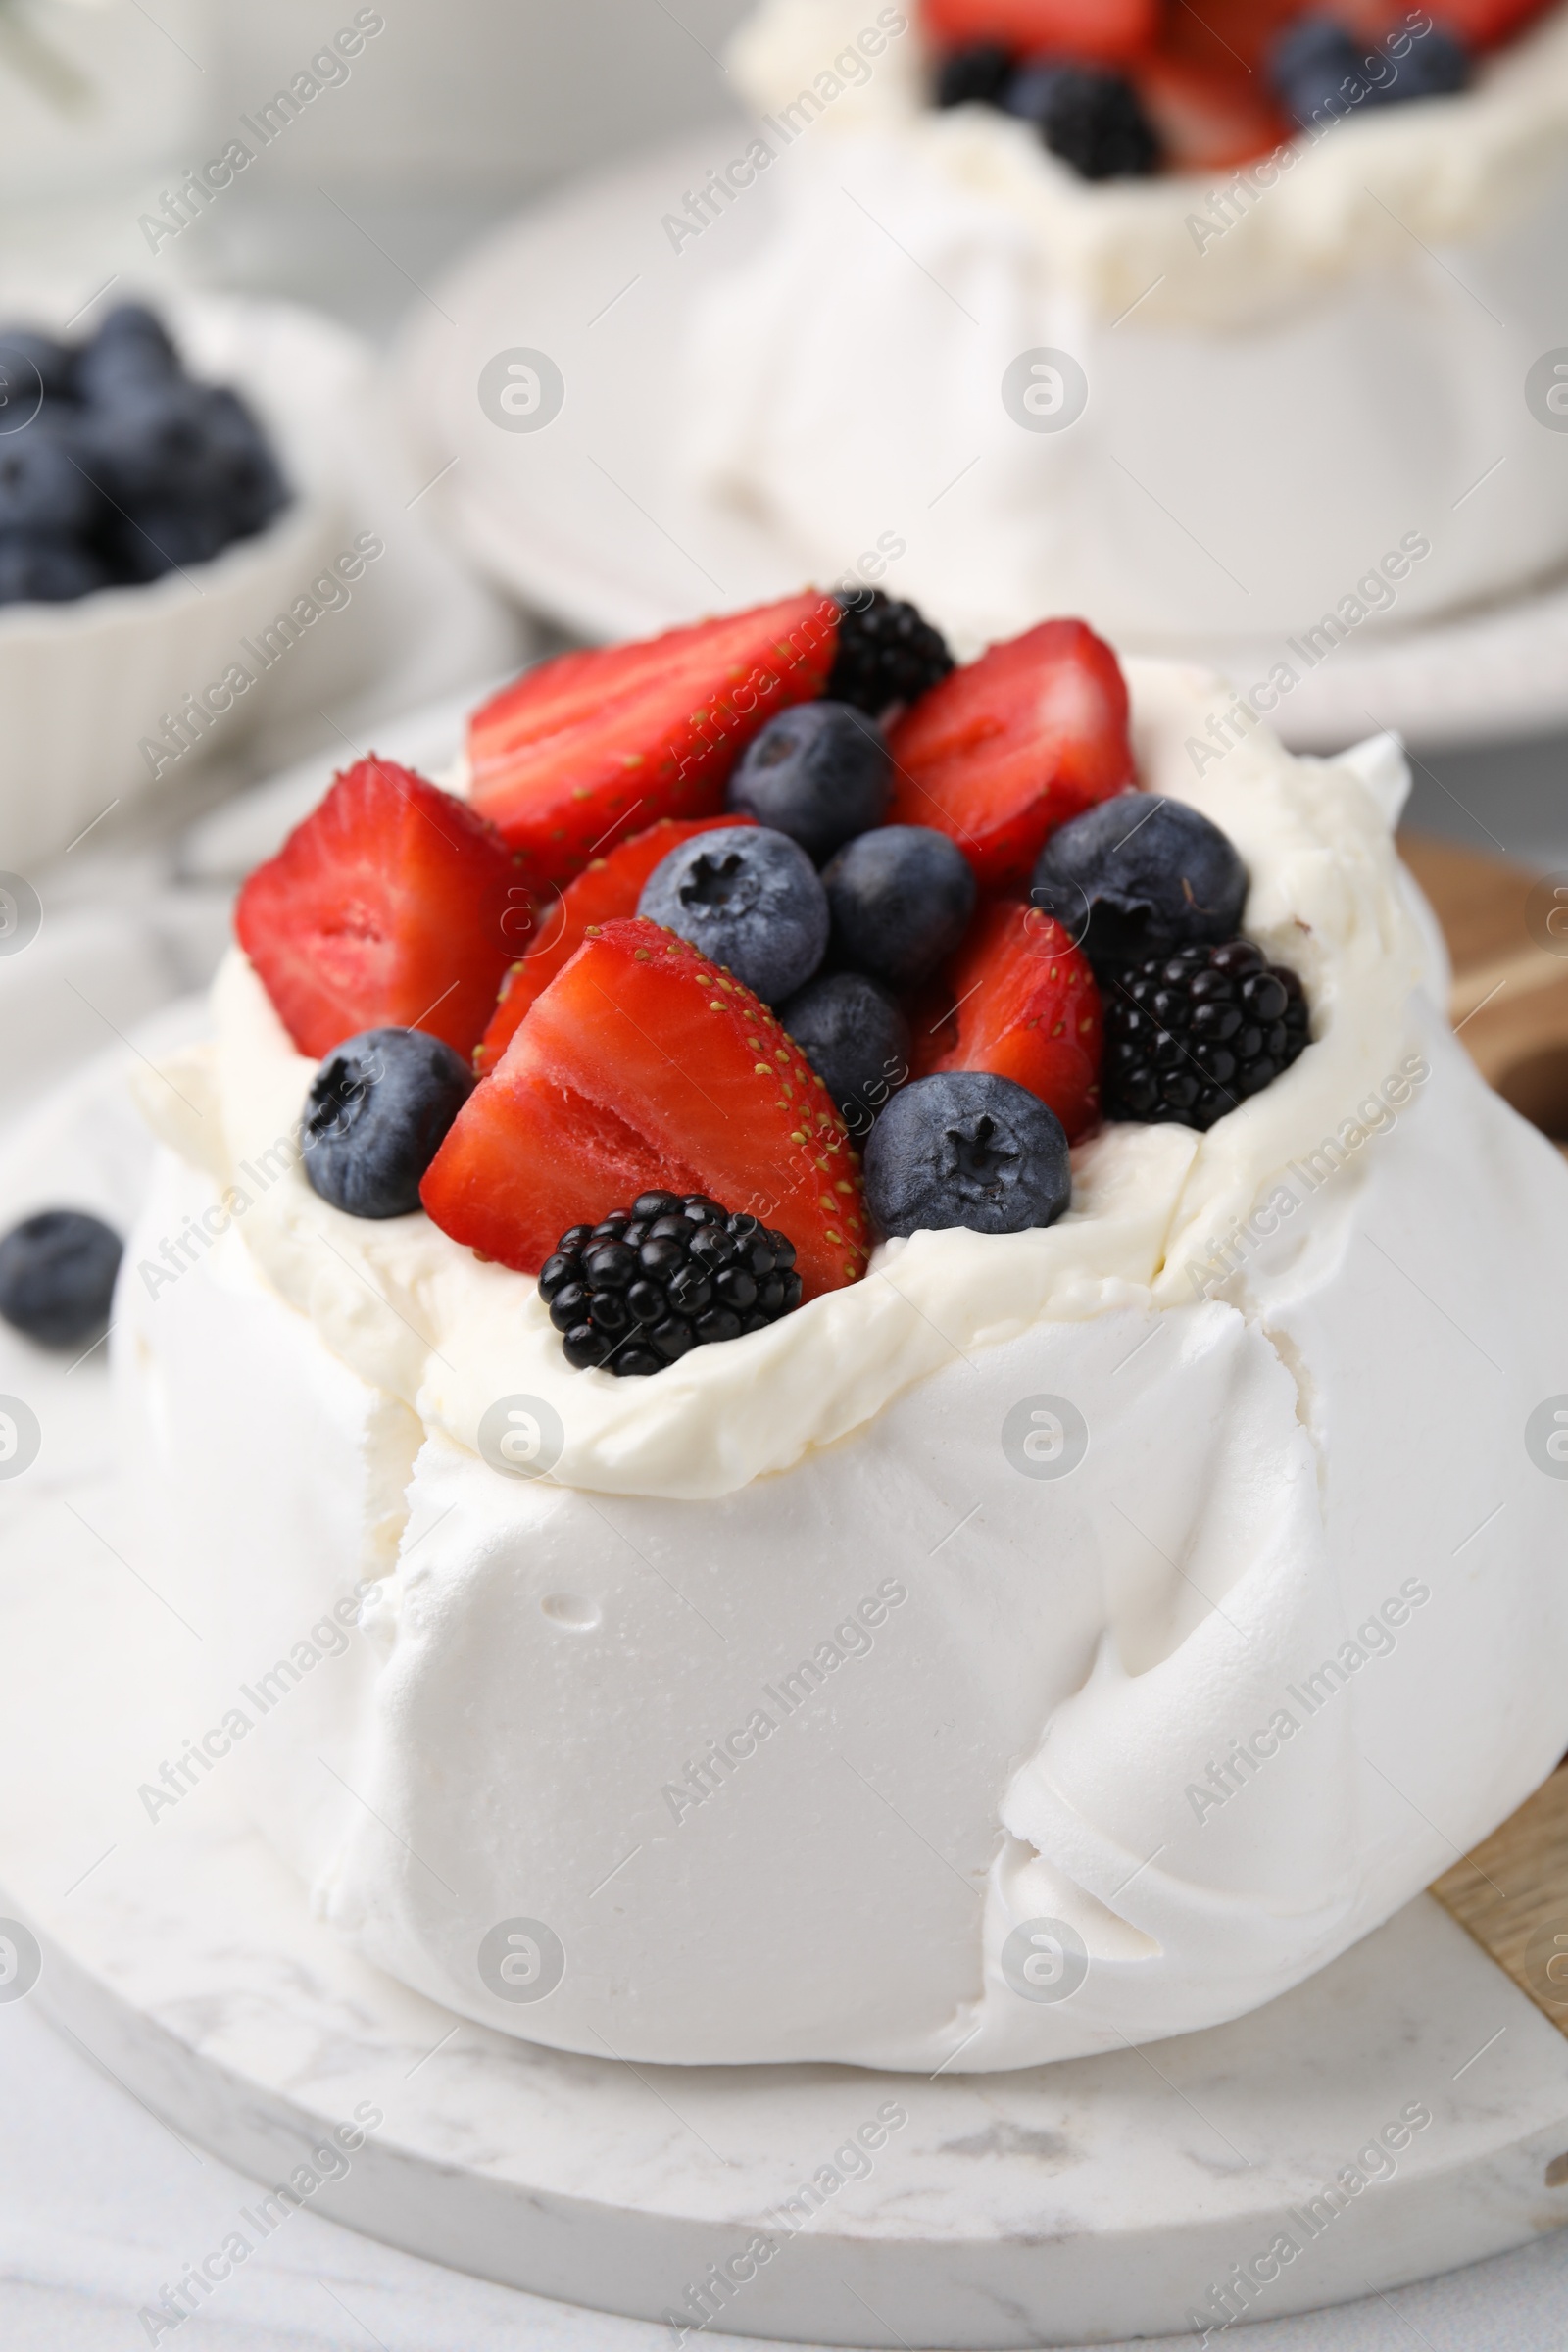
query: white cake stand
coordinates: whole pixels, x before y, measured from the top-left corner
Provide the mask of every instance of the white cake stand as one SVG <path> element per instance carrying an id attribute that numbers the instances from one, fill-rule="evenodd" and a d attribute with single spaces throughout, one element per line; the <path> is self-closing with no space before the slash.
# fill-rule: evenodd
<path id="1" fill-rule="evenodd" d="M 683 355 L 694 300 L 715 270 L 733 270 L 767 233 L 771 201 L 766 178 L 698 240 L 672 251 L 662 219 L 746 137 L 736 122 L 585 181 L 529 211 L 488 240 L 438 288 L 439 310 L 421 307 L 407 335 L 395 373 L 398 399 L 423 480 L 447 467 L 431 496 L 445 528 L 491 578 L 589 640 L 644 635 L 710 612 L 788 594 L 801 587 L 807 560 L 763 520 L 709 502 L 682 476 L 674 458 L 686 381 Z M 1420 748 L 1544 734 L 1568 722 L 1568 582 L 1560 580 L 1453 621 L 1342 646 L 1295 690 L 1270 720 L 1296 749 L 1335 750 L 1387 726 Z M 542 351 L 560 371 L 563 406 L 544 430 L 501 430 L 479 403 L 482 371 L 507 351 Z M 1280 644 L 1205 648 L 1205 657 L 1245 685 L 1266 675 Z"/>
<path id="2" fill-rule="evenodd" d="M 1250 2317 L 1275 2317 L 1387 2288 L 1518 2245 L 1568 2221 L 1568 2041 L 1427 1896 L 1286 1999 L 1219 2031 L 1013 2076 L 899 2078 L 832 2066 L 688 2070 L 641 2067 L 529 2047 L 445 2012 L 360 1963 L 308 1911 L 301 1889 L 242 1819 L 220 1766 L 153 1821 L 138 1794 L 208 1722 L 182 1690 L 203 1628 L 174 1614 L 114 1477 L 102 1352 L 70 1369 L 0 1329 L 0 1398 L 22 1399 L 41 1433 L 31 1466 L 0 1481 L 0 1999 L 33 1999 L 173 2132 L 218 2152 L 262 2185 L 233 2225 L 256 2245 L 277 2184 L 368 2234 L 479 2277 L 640 2318 L 712 2315 L 714 2331 L 872 2346 L 1024 2346 L 1182 2332 L 1283 2233 L 1301 2250 L 1276 2277 L 1248 2290 Z M 149 1160 L 124 1090 L 131 1058 L 170 1045 L 193 1016 L 175 1009 L 50 1101 L 0 1152 L 0 1228 L 45 1198 L 78 1200 L 128 1221 Z M 1410 2107 L 1431 2111 L 1392 2172 L 1314 2226 L 1308 2211 L 1374 2136 Z M 891 2100 L 905 2117 L 863 2170 L 835 2156 Z M 357 2113 L 378 2119 L 351 2156 L 313 2159 Z M 814 2203 L 801 2192 L 827 2169 L 846 2178 Z"/>

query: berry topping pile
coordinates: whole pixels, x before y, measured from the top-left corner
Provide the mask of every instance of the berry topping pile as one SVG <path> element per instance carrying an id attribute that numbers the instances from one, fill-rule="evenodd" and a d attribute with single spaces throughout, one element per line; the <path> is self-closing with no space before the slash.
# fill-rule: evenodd
<path id="1" fill-rule="evenodd" d="M 212 560 L 232 542 L 257 534 L 288 502 L 289 494 L 270 444 L 245 402 L 231 389 L 192 381 L 160 319 L 139 304 L 112 309 L 92 338 L 74 346 L 30 329 L 0 329 L 0 403 L 6 422 L 0 441 L 0 604 L 72 601 L 107 585 L 144 583 Z"/>
<path id="2" fill-rule="evenodd" d="M 1290 1067 L 1309 1039 L 1301 985 L 1240 935 L 1250 879 L 1232 842 L 1198 809 L 1136 788 L 1126 685 L 1113 652 L 1080 620 L 1051 620 L 958 667 L 914 609 L 865 596 L 808 595 L 605 653 L 564 654 L 493 699 L 472 720 L 473 806 L 379 759 L 355 765 L 240 894 L 236 931 L 296 1047 L 318 1063 L 300 1134 L 307 1181 L 337 1209 L 368 1220 L 424 1213 L 480 1258 L 537 1278 L 573 1365 L 642 1375 L 862 1279 L 874 1241 L 957 1226 L 995 1235 L 1052 1224 L 1070 1202 L 1070 1150 L 1104 1118 L 1208 1126 Z"/>
<path id="3" fill-rule="evenodd" d="M 767 1327 L 800 1305 L 804 1291 L 791 1241 L 748 1213 L 731 1213 L 704 1195 L 652 1190 L 592 1227 L 581 1223 L 565 1232 L 539 1273 L 539 1289 L 573 1367 L 605 1369 L 621 1376 L 655 1374 L 701 1345 L 727 1342 Z"/>
<path id="4" fill-rule="evenodd" d="M 1124 970 L 1106 994 L 1104 1082 L 1107 1116 L 1151 1123 L 1178 1123 L 1203 1131 L 1271 1083 L 1298 1059 L 1309 1041 L 1309 1013 L 1299 980 L 1292 970 L 1269 964 L 1255 944 L 1237 938 L 1221 945 L 1192 944 Z"/>
<path id="5" fill-rule="evenodd" d="M 24 1335 L 48 1348 L 73 1348 L 106 1328 L 122 1252 L 121 1238 L 99 1218 L 79 1210 L 56 1207 L 29 1215 L 0 1239 L 0 1318 Z"/>
<path id="6" fill-rule="evenodd" d="M 416 1029 L 380 1028 L 346 1041 L 325 1058 L 308 1096 L 300 1133 L 306 1174 L 315 1192 L 332 1205 L 360 1218 L 384 1219 L 417 1212 L 420 1181 L 475 1082 L 468 1064 L 445 1041 Z"/>
<path id="7" fill-rule="evenodd" d="M 873 718 L 885 718 L 891 710 L 915 702 L 954 669 L 954 659 L 942 635 L 911 604 L 895 601 L 880 589 L 842 591 L 836 599 L 841 612 L 834 664 L 826 689 L 829 698 L 853 706 Z"/>
<path id="8" fill-rule="evenodd" d="M 1446 0 L 1430 14 L 1388 0 L 1211 0 L 1199 9 L 1182 0 L 922 0 L 923 26 L 935 52 L 933 98 L 938 108 L 988 105 L 1034 125 L 1046 147 L 1085 179 L 1141 177 L 1161 169 L 1205 173 L 1244 166 L 1305 128 L 1315 133 L 1359 111 L 1450 95 L 1469 85 L 1477 56 L 1517 36 L 1548 0 Z"/>

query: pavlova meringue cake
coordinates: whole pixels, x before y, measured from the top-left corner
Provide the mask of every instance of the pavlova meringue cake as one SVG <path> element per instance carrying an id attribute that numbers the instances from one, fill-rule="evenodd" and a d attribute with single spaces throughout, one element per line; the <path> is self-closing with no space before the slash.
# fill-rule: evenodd
<path id="1" fill-rule="evenodd" d="M 712 270 L 696 295 L 687 364 L 683 468 L 707 497 L 759 514 L 813 568 L 836 577 L 864 548 L 895 556 L 868 575 L 917 599 L 973 647 L 1064 608 L 1146 651 L 1317 634 L 1297 672 L 1354 632 L 1403 626 L 1521 588 L 1568 556 L 1557 257 L 1568 222 L 1568 9 L 1509 0 L 1310 8 L 1296 0 L 763 0 L 732 43 L 731 72 L 758 113 L 757 142 L 664 220 L 677 251 L 764 202 L 742 263 Z"/>
<path id="2" fill-rule="evenodd" d="M 808 595 L 657 641 L 547 662 L 475 714 L 460 791 L 364 760 L 245 887 L 205 1042 L 144 1093 L 168 1148 L 122 1272 L 115 1348 L 125 1452 L 160 1544 L 165 1591 L 204 1633 L 187 1756 L 142 1794 L 155 1818 L 223 1754 L 256 1822 L 357 1951 L 448 2007 L 528 2040 L 661 2064 L 832 2060 L 888 2069 L 1012 2069 L 1204 2027 L 1268 2001 L 1388 1917 L 1532 1790 L 1568 1740 L 1568 1614 L 1554 1488 L 1526 1454 L 1526 1418 L 1562 1381 L 1557 1283 L 1568 1177 L 1555 1152 L 1482 1084 L 1445 1021 L 1442 949 L 1390 840 L 1406 774 L 1389 737 L 1329 761 L 1295 759 L 1202 670 L 1116 658 L 1078 621 L 1052 621 L 962 668 L 907 607 Z"/>

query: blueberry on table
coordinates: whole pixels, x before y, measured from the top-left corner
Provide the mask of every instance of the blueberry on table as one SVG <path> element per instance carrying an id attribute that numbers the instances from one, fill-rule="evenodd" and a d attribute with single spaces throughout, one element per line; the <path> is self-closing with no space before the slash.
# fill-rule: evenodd
<path id="1" fill-rule="evenodd" d="M 799 1307 L 804 1290 L 792 1242 L 745 1212 L 731 1212 L 708 1197 L 652 1190 L 596 1224 L 582 1223 L 567 1230 L 539 1273 L 538 1285 L 570 1364 L 577 1369 L 603 1368 L 618 1376 L 646 1376 L 660 1371 L 700 1346 L 726 1342 L 767 1327 Z"/>
<path id="2" fill-rule="evenodd" d="M 891 709 L 909 706 L 949 674 L 956 662 L 943 636 L 911 603 L 893 600 L 884 590 L 860 588 L 837 593 L 841 615 L 834 665 L 824 691 L 828 699 L 852 705 L 873 718 L 882 719 Z"/>
<path id="3" fill-rule="evenodd" d="M 938 72 L 935 90 L 935 104 L 943 110 L 971 102 L 999 106 L 1013 73 L 1013 60 L 1008 50 L 998 42 L 981 40 L 952 51 L 943 59 Z"/>
<path id="4" fill-rule="evenodd" d="M 1274 1081 L 1298 1058 L 1309 1041 L 1310 1013 L 1298 976 L 1287 967 L 1270 965 L 1254 943 L 1237 938 L 1217 946 L 1193 944 L 1119 973 L 1105 994 L 1102 1085 L 1106 1118 L 1144 1123 L 1177 1123 L 1203 1131 Z"/>
<path id="5" fill-rule="evenodd" d="M 1010 79 L 1001 101 L 1005 111 L 1035 124 L 1047 148 L 1088 180 L 1152 175 L 1162 161 L 1159 140 L 1130 80 L 1110 71 L 1048 58 L 1026 62 Z"/>
<path id="6" fill-rule="evenodd" d="M 62 534 L 0 532 L 0 606 L 74 601 L 108 583 L 110 574 L 93 549 Z"/>
<path id="7" fill-rule="evenodd" d="M 100 1218 L 75 1209 L 58 1208 L 38 1212 L 23 1220 L 0 1240 L 0 1317 L 25 1336 L 47 1347 L 74 1348 L 107 1324 L 123 1247 L 118 1235 Z"/>
<path id="8" fill-rule="evenodd" d="M 829 922 L 823 884 L 806 852 L 783 832 L 760 827 L 725 829 L 698 835 L 677 846 L 657 865 L 641 893 L 637 913 L 684 937 L 771 1005 L 791 995 L 814 973 L 826 950 Z"/>
<path id="9" fill-rule="evenodd" d="M 1038 1097 L 1013 1081 L 988 1072 L 956 1072 L 918 1078 L 895 1096 L 872 1130 L 864 1150 L 863 1174 L 867 1206 L 881 1233 L 890 1237 L 960 1227 L 993 1236 L 1052 1225 L 1067 1207 L 1071 1193 L 1070 1151 L 1060 1121 Z"/>
<path id="10" fill-rule="evenodd" d="M 1031 897 L 1034 905 L 1052 915 L 1084 950 L 1098 976 L 1196 941 L 1218 943 L 1236 936 L 1250 884 L 1246 868 L 1225 833 L 1184 802 L 1130 792 L 1105 801 L 1058 828 L 1047 841 L 1036 867 Z"/>
<path id="11" fill-rule="evenodd" d="M 877 723 L 852 705 L 826 700 L 794 706 L 771 720 L 747 749 L 730 777 L 725 807 L 793 839 L 819 864 L 846 842 L 882 821 L 891 788 L 892 764 L 885 739 Z"/>
<path id="12" fill-rule="evenodd" d="M 352 1216 L 382 1220 L 412 1213 L 420 1208 L 419 1184 L 476 1081 L 470 1068 L 449 1044 L 417 1029 L 381 1028 L 351 1037 L 325 1057 L 312 1085 L 302 1121 L 301 1142 L 307 1178 L 319 1197 Z"/>
<path id="13" fill-rule="evenodd" d="M 886 826 L 864 833 L 840 850 L 821 877 L 832 918 L 832 944 L 837 960 L 904 992 L 929 975 L 959 944 L 973 911 L 977 888 L 973 872 L 958 846 L 947 835 L 927 827 Z"/>
<path id="14" fill-rule="evenodd" d="M 893 995 L 879 983 L 858 972 L 819 975 L 778 1008 L 779 1021 L 805 1054 L 854 1134 L 861 1134 L 906 1074 L 909 1066 L 910 1038 L 907 1024 Z"/>

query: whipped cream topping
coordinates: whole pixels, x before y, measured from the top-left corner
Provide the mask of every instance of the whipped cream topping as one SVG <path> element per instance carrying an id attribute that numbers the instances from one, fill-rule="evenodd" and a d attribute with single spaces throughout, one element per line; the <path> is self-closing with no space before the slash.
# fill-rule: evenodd
<path id="1" fill-rule="evenodd" d="M 185 1097 L 205 1086 L 216 1113 L 203 1128 L 223 1138 L 221 1177 L 244 1200 L 235 1225 L 268 1283 L 310 1319 L 339 1360 L 416 1409 L 428 1429 L 474 1452 L 485 1411 L 505 1397 L 543 1399 L 564 1432 L 555 1483 L 607 1492 L 691 1499 L 729 1494 L 871 1422 L 892 1399 L 935 1370 L 1046 1324 L 1084 1322 L 1118 1306 L 1157 1310 L 1192 1298 L 1195 1273 L 1297 1159 L 1338 1130 L 1399 1064 L 1425 951 L 1398 881 L 1388 826 L 1402 788 L 1402 761 L 1386 737 L 1336 762 L 1295 761 L 1261 726 L 1219 756 L 1206 727 L 1232 698 L 1202 671 L 1130 663 L 1137 770 L 1145 786 L 1198 806 L 1233 839 L 1250 873 L 1247 933 L 1300 974 L 1313 1009 L 1314 1042 L 1290 1072 L 1202 1136 L 1181 1127 L 1109 1126 L 1075 1152 L 1073 1205 L 1054 1228 L 996 1238 L 950 1230 L 881 1245 L 864 1281 L 809 1303 L 765 1332 L 701 1349 L 648 1382 L 570 1369 L 532 1280 L 476 1258 L 421 1215 L 379 1222 L 353 1219 L 318 1199 L 291 1149 L 316 1065 L 296 1054 L 247 958 L 232 952 L 214 988 L 215 1044 L 188 1061 L 177 1082 Z"/>
<path id="2" fill-rule="evenodd" d="M 1412 239 L 1441 247 L 1475 242 L 1531 208 L 1568 161 L 1568 10 L 1559 9 L 1518 40 L 1481 61 L 1472 87 L 1456 99 L 1368 110 L 1242 168 L 1252 193 L 1224 211 L 1210 208 L 1210 192 L 1236 183 L 1236 173 L 1089 184 L 1045 149 L 1032 127 L 986 106 L 935 111 L 928 102 L 930 64 L 914 0 L 905 0 L 908 23 L 860 81 L 850 79 L 809 128 L 833 147 L 825 168 L 874 187 L 906 164 L 978 225 L 987 212 L 1009 222 L 1014 236 L 1047 258 L 1055 282 L 1077 294 L 1093 313 L 1114 318 L 1138 301 L 1141 319 L 1220 323 L 1271 314 L 1320 292 L 1327 282 L 1408 262 Z M 764 118 L 794 104 L 876 18 L 866 0 L 765 0 L 731 41 L 728 61 L 742 87 Z"/>

